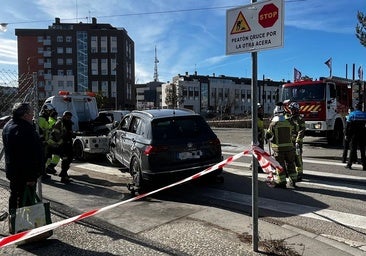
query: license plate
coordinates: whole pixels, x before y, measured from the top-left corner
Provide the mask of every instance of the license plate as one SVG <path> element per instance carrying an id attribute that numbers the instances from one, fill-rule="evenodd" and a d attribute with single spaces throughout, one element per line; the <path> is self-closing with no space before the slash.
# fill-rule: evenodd
<path id="1" fill-rule="evenodd" d="M 201 150 L 198 150 L 194 151 L 184 152 L 178 153 L 178 157 L 180 160 L 191 159 L 197 159 L 201 157 L 202 156 L 202 152 Z"/>

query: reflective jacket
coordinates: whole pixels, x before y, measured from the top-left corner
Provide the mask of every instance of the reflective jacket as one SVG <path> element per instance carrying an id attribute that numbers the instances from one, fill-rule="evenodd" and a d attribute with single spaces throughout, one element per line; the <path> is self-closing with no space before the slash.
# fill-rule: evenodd
<path id="1" fill-rule="evenodd" d="M 283 116 L 275 116 L 272 120 L 266 132 L 266 139 L 272 140 L 271 141 L 271 145 L 273 150 L 276 151 L 289 151 L 294 150 L 294 148 L 292 140 L 292 135 L 293 125 Z"/>
<path id="2" fill-rule="evenodd" d="M 293 126 L 292 136 L 292 140 L 294 144 L 297 143 L 301 144 L 303 143 L 303 139 L 305 135 L 305 132 L 306 128 L 304 119 L 299 115 L 292 115 L 288 117 L 288 119 Z"/>
<path id="3" fill-rule="evenodd" d="M 46 142 L 48 141 L 49 133 L 49 128 L 48 117 L 42 115 L 40 116 L 39 116 L 38 120 L 39 132 L 40 138 L 42 142 Z"/>

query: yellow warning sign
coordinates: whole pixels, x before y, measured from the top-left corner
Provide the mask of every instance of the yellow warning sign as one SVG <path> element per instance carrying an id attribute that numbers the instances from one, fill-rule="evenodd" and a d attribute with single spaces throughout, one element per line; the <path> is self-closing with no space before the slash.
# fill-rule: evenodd
<path id="1" fill-rule="evenodd" d="M 236 34 L 251 31 L 251 30 L 244 16 L 240 10 L 240 12 L 231 31 L 231 34 Z"/>

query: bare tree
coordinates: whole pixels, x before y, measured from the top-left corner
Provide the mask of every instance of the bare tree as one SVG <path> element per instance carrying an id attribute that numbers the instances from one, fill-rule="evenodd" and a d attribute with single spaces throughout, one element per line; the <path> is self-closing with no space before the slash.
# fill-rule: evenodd
<path id="1" fill-rule="evenodd" d="M 183 89 L 182 87 L 178 87 L 176 84 L 172 83 L 169 83 L 171 84 L 167 85 L 165 90 L 166 94 L 165 102 L 169 108 L 177 108 L 183 104 L 184 100 L 183 93 Z"/>
<path id="2" fill-rule="evenodd" d="M 359 11 L 357 15 L 358 23 L 356 27 L 356 36 L 360 41 L 361 44 L 366 47 L 366 18 L 365 14 Z"/>

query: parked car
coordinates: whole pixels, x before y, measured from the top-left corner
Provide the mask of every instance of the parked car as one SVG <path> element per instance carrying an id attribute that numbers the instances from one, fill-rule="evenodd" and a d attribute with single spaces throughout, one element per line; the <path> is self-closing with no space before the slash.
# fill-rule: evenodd
<path id="1" fill-rule="evenodd" d="M 121 121 L 116 129 L 110 133 L 110 152 L 107 157 L 111 163 L 118 163 L 128 168 L 133 180 L 133 186 L 129 188 L 132 192 L 136 191 L 139 193 L 145 192 L 148 186 L 158 183 L 171 183 L 199 172 L 221 161 L 222 159 L 221 143 L 202 116 L 190 110 L 182 109 L 155 109 L 149 110 L 133 111 L 125 116 Z M 222 172 L 222 168 L 210 173 L 210 176 L 216 177 Z"/>

